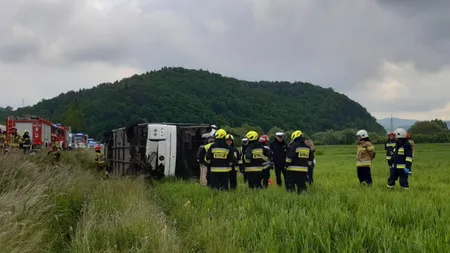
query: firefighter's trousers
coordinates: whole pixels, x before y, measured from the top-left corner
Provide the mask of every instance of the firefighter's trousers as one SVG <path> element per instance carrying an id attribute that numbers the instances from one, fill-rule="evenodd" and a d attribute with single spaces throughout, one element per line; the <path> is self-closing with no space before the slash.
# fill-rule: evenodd
<path id="1" fill-rule="evenodd" d="M 286 190 L 294 193 L 297 187 L 297 193 L 302 193 L 302 192 L 307 190 L 306 179 L 307 181 L 307 172 L 299 171 L 286 171 Z"/>
<path id="2" fill-rule="evenodd" d="M 284 182 L 286 183 L 286 172 L 284 166 L 286 165 L 282 164 L 275 164 L 274 167 L 275 165 L 276 182 L 278 186 L 283 186 L 282 179 L 281 175 L 283 175 Z"/>
<path id="3" fill-rule="evenodd" d="M 262 174 L 263 178 L 262 180 L 262 184 L 264 188 L 268 188 L 269 184 L 268 182 L 270 177 L 270 168 L 265 168 L 264 170 L 263 168 Z"/>
<path id="4" fill-rule="evenodd" d="M 236 189 L 237 187 L 237 172 L 236 168 L 233 168 L 229 173 L 229 177 L 230 189 Z"/>
<path id="5" fill-rule="evenodd" d="M 399 177 L 400 179 L 400 186 L 403 188 L 407 189 L 409 188 L 408 175 L 405 175 L 403 169 L 391 169 L 390 177 L 388 179 L 388 186 L 392 188 L 395 187 L 396 182 Z"/>
<path id="6" fill-rule="evenodd" d="M 200 185 L 205 186 L 207 185 L 207 166 L 203 164 L 200 164 Z"/>
<path id="7" fill-rule="evenodd" d="M 368 185 L 372 185 L 371 167 L 370 166 L 367 166 L 363 167 L 357 167 L 357 175 L 360 182 L 361 183 L 367 183 Z"/>
<path id="8" fill-rule="evenodd" d="M 308 166 L 308 170 L 307 181 L 310 185 L 314 182 L 313 176 L 314 168 L 315 167 L 313 164 L 312 166 Z"/>
<path id="9" fill-rule="evenodd" d="M 211 172 L 211 176 L 212 182 L 211 182 L 213 190 L 214 189 L 223 190 L 227 190 L 229 189 L 228 185 L 229 177 L 229 173 L 228 171 L 226 172 Z"/>
<path id="10" fill-rule="evenodd" d="M 262 188 L 262 186 L 261 184 L 263 172 L 261 171 L 253 171 L 249 172 L 246 172 L 247 176 L 247 179 L 249 188 L 254 189 L 258 189 Z"/>
<path id="11" fill-rule="evenodd" d="M 212 186 L 211 170 L 211 169 L 210 165 L 207 165 L 207 172 L 206 174 L 207 186 L 211 188 Z"/>

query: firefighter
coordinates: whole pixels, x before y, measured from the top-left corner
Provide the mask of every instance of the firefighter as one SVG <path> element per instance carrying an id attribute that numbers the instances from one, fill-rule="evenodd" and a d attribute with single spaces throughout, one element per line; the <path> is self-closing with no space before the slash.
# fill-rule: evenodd
<path id="1" fill-rule="evenodd" d="M 386 159 L 388 163 L 389 169 L 390 170 L 392 170 L 392 163 L 391 159 L 396 143 L 395 137 L 395 133 L 391 131 L 391 132 L 388 133 L 388 139 L 384 146 L 386 153 Z"/>
<path id="2" fill-rule="evenodd" d="M 408 132 L 406 135 L 406 138 L 411 145 L 412 151 L 412 155 L 414 158 L 415 150 L 415 144 L 413 140 L 412 140 L 410 135 Z"/>
<path id="3" fill-rule="evenodd" d="M 249 189 L 250 187 L 251 189 L 258 188 L 256 189 L 262 188 L 261 182 L 262 180 L 262 176 L 263 164 L 269 161 L 268 158 L 270 155 L 267 149 L 264 149 L 262 145 L 258 142 L 259 138 L 258 137 L 258 133 L 254 131 L 249 131 L 246 135 L 246 137 L 249 141 L 245 154 L 244 158 L 245 164 L 245 172 L 247 175 Z"/>
<path id="4" fill-rule="evenodd" d="M 359 130 L 356 135 L 358 139 L 357 154 L 357 159 L 356 163 L 357 169 L 357 174 L 361 185 L 367 184 L 369 186 L 373 184 L 371 173 L 371 167 L 372 161 L 375 157 L 376 153 L 374 147 L 370 141 L 369 136 L 366 130 Z"/>
<path id="5" fill-rule="evenodd" d="M 242 141 L 242 146 L 240 150 L 241 152 L 240 158 L 241 158 L 239 162 L 240 168 L 240 170 L 243 175 L 243 179 L 244 183 L 247 183 L 247 174 L 245 172 L 245 163 L 244 159 L 246 150 L 248 146 L 248 140 L 247 138 L 243 138 Z"/>
<path id="6" fill-rule="evenodd" d="M 312 158 L 313 160 L 312 164 L 308 166 L 308 170 L 307 181 L 310 185 L 314 182 L 313 177 L 313 171 L 315 167 L 315 147 L 311 139 L 307 139 L 306 138 L 305 143 L 310 149 L 312 154 Z"/>
<path id="7" fill-rule="evenodd" d="M 219 129 L 215 134 L 216 141 L 212 144 L 211 144 L 206 153 L 206 161 L 210 164 L 211 168 L 211 184 L 213 189 L 228 190 L 229 171 L 230 171 L 233 164 L 238 162 L 234 160 L 234 156 L 226 142 L 225 139 L 227 135 L 226 131 L 223 129 Z"/>
<path id="8" fill-rule="evenodd" d="M 299 194 L 307 190 L 306 182 L 308 173 L 308 167 L 312 165 L 313 161 L 313 158 L 311 150 L 303 138 L 303 133 L 299 130 L 297 130 L 292 133 L 291 138 L 292 143 L 288 147 L 286 158 L 286 191 L 294 192 L 296 187 Z"/>
<path id="9" fill-rule="evenodd" d="M 200 185 L 205 186 L 209 185 L 207 177 L 208 179 L 209 172 L 208 168 L 209 166 L 206 162 L 206 157 L 205 159 L 206 152 L 207 150 L 214 141 L 214 136 L 208 136 L 205 141 L 205 144 L 200 146 L 197 152 L 197 162 L 199 163 L 200 169 Z"/>
<path id="10" fill-rule="evenodd" d="M 395 129 L 396 143 L 391 160 L 392 160 L 392 168 L 390 176 L 388 179 L 388 188 L 394 188 L 396 180 L 400 177 L 400 185 L 402 189 L 409 189 L 408 177 L 411 173 L 411 169 L 413 161 L 413 153 L 411 144 L 408 140 L 406 130 L 402 128 Z"/>
<path id="11" fill-rule="evenodd" d="M 106 176 L 107 174 L 105 161 L 105 157 L 99 145 L 98 145 L 94 147 L 95 151 L 95 160 L 96 167 L 98 172 L 105 172 Z"/>
<path id="12" fill-rule="evenodd" d="M 270 145 L 270 150 L 272 151 L 273 157 L 273 161 L 275 169 L 276 179 L 277 185 L 281 187 L 282 185 L 282 181 L 281 176 L 282 174 L 285 182 L 286 180 L 285 173 L 285 166 L 286 154 L 288 145 L 284 139 L 284 133 L 280 132 L 275 133 L 276 139 Z"/>
<path id="13" fill-rule="evenodd" d="M 17 128 L 13 127 L 10 129 L 10 133 L 8 137 L 8 147 L 12 148 L 11 149 L 11 150 L 15 150 L 19 149 L 21 135 L 17 133 Z"/>
<path id="14" fill-rule="evenodd" d="M 239 169 L 238 166 L 239 166 L 239 162 L 241 159 L 239 150 L 234 146 L 234 136 L 230 134 L 227 134 L 226 140 L 227 144 L 230 148 L 234 156 L 235 162 L 231 167 L 231 169 L 229 173 L 229 181 L 230 189 L 235 190 L 237 187 L 237 173 Z"/>
<path id="15" fill-rule="evenodd" d="M 7 146 L 6 133 L 2 130 L 0 129 L 0 154 L 5 154 L 6 152 L 6 144 Z"/>
<path id="16" fill-rule="evenodd" d="M 28 130 L 25 130 L 23 136 L 20 138 L 19 143 L 20 148 L 23 149 L 24 154 L 28 152 L 26 151 L 30 151 L 31 143 L 31 139 Z"/>
<path id="17" fill-rule="evenodd" d="M 272 153 L 270 149 L 268 144 L 269 140 L 269 137 L 266 135 L 262 135 L 259 139 L 259 143 L 262 145 L 264 149 L 266 149 L 269 154 L 268 159 L 268 161 L 263 164 L 264 168 L 263 166 L 262 177 L 263 177 L 262 181 L 262 184 L 264 188 L 268 188 L 269 184 L 270 175 L 270 171 L 272 167 Z"/>
<path id="18" fill-rule="evenodd" d="M 51 146 L 51 150 L 47 153 L 50 154 L 48 155 L 53 154 L 57 163 L 59 162 L 61 154 L 61 147 L 59 141 L 58 142 L 56 134 L 52 134 L 51 137 L 51 142 L 52 140 Z"/>

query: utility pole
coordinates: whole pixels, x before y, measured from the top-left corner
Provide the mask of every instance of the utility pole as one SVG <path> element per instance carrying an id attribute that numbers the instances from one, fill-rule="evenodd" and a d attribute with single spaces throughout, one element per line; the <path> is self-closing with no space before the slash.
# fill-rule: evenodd
<path id="1" fill-rule="evenodd" d="M 25 105 L 24 101 L 24 98 L 22 98 L 22 106 L 25 107 L 24 103 Z"/>
<path id="2" fill-rule="evenodd" d="M 393 130 L 394 132 L 393 125 L 393 117 L 391 113 L 390 127 L 392 132 Z"/>

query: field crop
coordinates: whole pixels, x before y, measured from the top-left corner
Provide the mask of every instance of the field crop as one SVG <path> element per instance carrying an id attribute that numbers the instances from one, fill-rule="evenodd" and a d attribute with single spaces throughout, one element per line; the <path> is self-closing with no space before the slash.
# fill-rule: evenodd
<path id="1" fill-rule="evenodd" d="M 357 178 L 355 164 L 355 146 L 319 146 L 316 159 L 315 183 L 306 194 L 287 193 L 285 189 L 272 185 L 266 190 L 251 190 L 239 179 L 240 184 L 236 192 L 216 192 L 200 186 L 197 182 L 172 179 L 149 183 L 139 179 L 112 178 L 107 180 L 93 172 L 92 156 L 84 152 L 65 153 L 62 166 L 56 167 L 49 164 L 49 158 L 44 155 L 22 158 L 18 156 L 0 157 L 0 252 L 447 252 L 450 247 L 450 193 L 449 144 L 418 144 L 408 190 L 401 190 L 398 186 L 393 190 L 387 189 L 386 184 L 389 173 L 382 146 L 376 146 L 377 153 L 372 170 L 374 185 L 370 187 L 361 187 Z"/>

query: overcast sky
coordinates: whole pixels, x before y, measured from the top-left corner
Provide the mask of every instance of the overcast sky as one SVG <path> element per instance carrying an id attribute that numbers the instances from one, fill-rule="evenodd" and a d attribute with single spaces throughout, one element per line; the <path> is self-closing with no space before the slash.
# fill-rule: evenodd
<path id="1" fill-rule="evenodd" d="M 306 81 L 325 87 L 331 87 L 362 104 L 377 118 L 389 117 L 391 113 L 397 117 L 420 119 L 440 118 L 450 120 L 450 1 L 444 0 L 206 0 L 0 0 L 0 106 L 22 106 L 22 98 L 27 106 L 70 90 L 76 90 L 167 66 L 178 66 L 197 69 L 202 68 L 228 76 L 249 80 L 269 80 Z"/>

